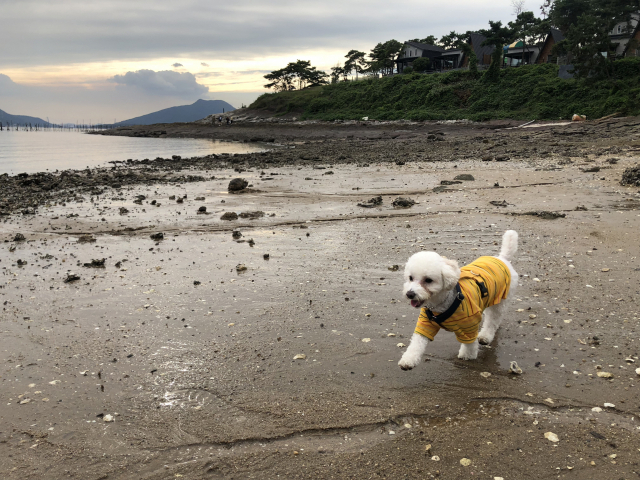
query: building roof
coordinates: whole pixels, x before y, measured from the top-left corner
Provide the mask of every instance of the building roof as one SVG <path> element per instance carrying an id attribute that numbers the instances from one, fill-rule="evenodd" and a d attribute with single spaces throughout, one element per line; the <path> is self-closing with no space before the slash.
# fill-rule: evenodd
<path id="1" fill-rule="evenodd" d="M 415 42 L 405 42 L 405 45 L 408 45 L 412 47 L 424 50 L 429 50 L 437 52 L 443 52 L 446 50 L 443 48 L 438 46 L 427 44 Z"/>
<path id="2" fill-rule="evenodd" d="M 460 56 L 464 54 L 463 50 L 453 48 L 452 49 L 448 49 L 441 53 L 441 55 L 435 58 L 440 60 L 456 56 Z"/>
<path id="3" fill-rule="evenodd" d="M 480 61 L 486 55 L 490 55 L 494 52 L 495 48 L 494 46 L 481 46 L 484 41 L 486 41 L 486 37 L 478 33 L 470 33 L 470 40 L 473 46 L 475 54 Z"/>
<path id="4" fill-rule="evenodd" d="M 550 29 L 550 34 L 552 37 L 555 43 L 558 43 L 565 39 L 565 38 L 563 34 L 560 30 L 553 28 Z"/>

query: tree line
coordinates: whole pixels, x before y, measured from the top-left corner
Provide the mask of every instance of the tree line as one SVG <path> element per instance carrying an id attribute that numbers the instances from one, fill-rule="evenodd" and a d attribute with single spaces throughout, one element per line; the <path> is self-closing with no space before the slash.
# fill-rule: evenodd
<path id="1" fill-rule="evenodd" d="M 599 76 L 612 76 L 612 63 L 615 59 L 616 44 L 611 41 L 610 33 L 616 25 L 623 24 L 623 32 L 629 34 L 633 28 L 632 20 L 640 13 L 640 0 L 544 0 L 540 8 L 540 17 L 533 12 L 524 10 L 525 0 L 512 0 L 514 20 L 505 25 L 500 21 L 489 21 L 489 28 L 476 31 L 487 39 L 481 46 L 494 46 L 491 64 L 485 75 L 489 79 L 496 79 L 503 64 L 503 47 L 517 41 L 522 43 L 522 61 L 524 65 L 527 49 L 543 41 L 553 27 L 563 32 L 565 39 L 554 47 L 553 54 L 558 55 L 569 55 L 576 77 Z M 351 49 L 345 56 L 345 61 L 334 66 L 329 74 L 312 67 L 310 61 L 298 61 L 264 76 L 269 82 L 265 88 L 283 91 L 335 83 L 363 76 L 384 76 L 393 74 L 396 68 L 395 61 L 405 43 L 393 39 L 378 43 L 369 53 Z M 469 69 L 477 74 L 477 58 L 469 43 L 471 31 L 461 32 L 452 31 L 438 39 L 433 35 L 406 41 L 433 45 L 448 49 L 454 48 L 462 50 L 469 60 Z M 405 72 L 425 72 L 433 68 L 428 58 L 417 58 Z"/>

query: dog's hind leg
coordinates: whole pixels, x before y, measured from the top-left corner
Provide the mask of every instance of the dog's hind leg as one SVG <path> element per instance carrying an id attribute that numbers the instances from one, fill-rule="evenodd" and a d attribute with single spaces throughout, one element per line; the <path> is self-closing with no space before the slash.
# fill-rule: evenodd
<path id="1" fill-rule="evenodd" d="M 478 354 L 479 346 L 477 340 L 472 343 L 468 344 L 461 344 L 458 356 L 458 358 L 465 360 L 475 360 Z"/>
<path id="2" fill-rule="evenodd" d="M 502 319 L 502 311 L 505 307 L 505 303 L 501 303 L 488 308 L 484 312 L 484 319 L 481 330 L 478 337 L 478 342 L 483 345 L 488 345 L 493 341 L 495 334 L 501 323 Z"/>

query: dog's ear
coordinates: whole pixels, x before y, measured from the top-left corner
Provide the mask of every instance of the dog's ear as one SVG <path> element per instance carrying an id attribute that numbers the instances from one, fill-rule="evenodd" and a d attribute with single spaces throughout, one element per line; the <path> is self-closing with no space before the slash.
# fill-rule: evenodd
<path id="1" fill-rule="evenodd" d="M 443 283 L 444 284 L 443 289 L 448 290 L 453 289 L 458 281 L 461 273 L 457 262 L 454 260 L 443 258 L 444 263 L 442 271 Z"/>

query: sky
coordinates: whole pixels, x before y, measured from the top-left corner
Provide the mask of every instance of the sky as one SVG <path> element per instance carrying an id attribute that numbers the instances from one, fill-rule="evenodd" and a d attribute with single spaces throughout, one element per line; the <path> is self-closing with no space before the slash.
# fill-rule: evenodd
<path id="1" fill-rule="evenodd" d="M 200 98 L 225 100 L 236 107 L 249 104 L 266 91 L 263 75 L 298 59 L 310 60 L 313 66 L 326 71 L 344 60 L 344 56 L 351 48 L 368 52 L 377 44 L 393 38 L 400 41 L 432 35 L 440 37 L 452 30 L 463 32 L 487 27 L 489 20 L 511 21 L 514 17 L 511 0 L 405 0 L 399 3 L 379 0 L 295 0 L 233 0 L 99 0 L 0 0 L 0 109 L 12 114 L 35 116 L 55 122 L 111 123 L 173 106 L 190 104 Z M 542 0 L 526 0 L 525 9 L 538 13 Z"/>

